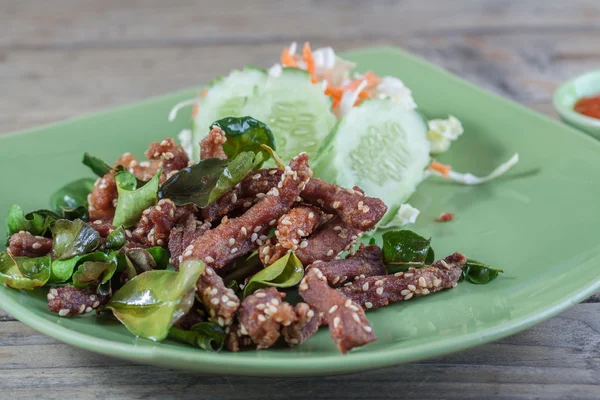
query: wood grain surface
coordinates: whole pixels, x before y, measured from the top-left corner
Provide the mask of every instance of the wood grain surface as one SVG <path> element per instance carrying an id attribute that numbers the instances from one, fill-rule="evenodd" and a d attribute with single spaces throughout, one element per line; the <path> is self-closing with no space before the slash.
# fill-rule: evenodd
<path id="1" fill-rule="evenodd" d="M 23 129 L 202 84 L 230 69 L 248 64 L 269 66 L 288 42 L 310 40 L 313 46 L 332 45 L 336 51 L 379 44 L 401 46 L 477 84 L 541 112 L 555 117 L 551 104 L 552 90 L 565 79 L 600 65 L 600 3 L 596 0 L 449 0 L 445 1 L 357 0 L 190 1 L 138 0 L 55 0 L 51 2 L 0 0 L 0 132 Z M 437 359 L 363 373 L 320 378 L 258 378 L 205 376 L 116 360 L 65 345 L 30 329 L 0 310 L 0 398 L 108 398 L 297 399 L 411 398 L 464 399 L 502 398 L 509 399 L 600 399 L 600 296 L 596 295 L 562 314 L 512 337 Z"/>

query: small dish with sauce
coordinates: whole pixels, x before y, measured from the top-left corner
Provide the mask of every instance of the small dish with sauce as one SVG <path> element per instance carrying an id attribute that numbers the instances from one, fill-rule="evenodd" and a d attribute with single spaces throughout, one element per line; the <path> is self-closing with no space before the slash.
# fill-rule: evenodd
<path id="1" fill-rule="evenodd" d="M 593 136 L 600 140 L 600 70 L 595 70 L 576 77 L 566 82 L 555 91 L 553 99 L 553 105 L 563 120 L 564 122 Z"/>

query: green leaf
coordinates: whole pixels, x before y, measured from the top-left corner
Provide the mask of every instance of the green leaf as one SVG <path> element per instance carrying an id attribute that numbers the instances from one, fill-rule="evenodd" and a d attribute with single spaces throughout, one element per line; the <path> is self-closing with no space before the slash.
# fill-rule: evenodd
<path id="1" fill-rule="evenodd" d="M 181 264 L 178 272 L 163 270 L 157 270 L 145 272 L 128 281 L 115 293 L 106 307 L 112 311 L 116 318 L 120 320 L 130 332 L 137 336 L 157 341 L 163 340 L 168 334 L 170 328 L 175 321 L 187 313 L 193 304 L 196 282 L 204 269 L 204 265 L 201 261 L 189 260 Z"/>
<path id="2" fill-rule="evenodd" d="M 231 160 L 223 160 L 215 158 L 210 158 L 201 161 L 176 173 L 163 183 L 158 194 L 160 199 L 167 198 L 173 201 L 176 205 L 195 204 L 201 207 L 205 207 L 208 203 L 211 192 L 216 185 L 220 177 Z"/>
<path id="3" fill-rule="evenodd" d="M 434 261 L 435 255 L 431 245 L 431 239 L 426 239 L 412 231 L 408 230 L 401 230 L 387 232 L 382 235 L 383 243 L 382 254 L 383 252 L 383 260 L 387 267 L 389 273 L 405 271 L 410 267 L 420 268 Z"/>
<path id="4" fill-rule="evenodd" d="M 251 277 L 244 289 L 244 298 L 261 288 L 271 286 L 283 288 L 293 287 L 300 282 L 304 275 L 304 267 L 300 261 L 293 252 L 290 252 L 269 266 L 260 271 Z"/>
<path id="5" fill-rule="evenodd" d="M 471 259 L 467 259 L 466 263 L 463 265 L 462 274 L 462 278 L 465 280 L 475 284 L 486 284 L 493 280 L 497 277 L 499 273 L 503 273 L 503 270 L 494 268 L 488 265 L 476 260 Z"/>
<path id="6" fill-rule="evenodd" d="M 53 239 L 52 248 L 53 246 L 53 258 L 59 260 L 66 260 L 89 252 L 95 249 L 99 243 L 99 233 L 81 220 L 70 221 L 61 219 L 54 222 L 51 228 Z"/>
<path id="7" fill-rule="evenodd" d="M 95 180 L 91 178 L 85 178 L 76 180 L 65 185 L 56 191 L 51 197 L 51 208 L 60 214 L 65 209 L 75 209 L 79 207 L 87 208 L 88 204 L 87 197 L 92 191 L 94 186 Z"/>
<path id="8" fill-rule="evenodd" d="M 226 336 L 225 331 L 217 324 L 210 322 L 201 322 L 192 326 L 190 330 L 183 330 L 173 326 L 169 331 L 168 338 L 174 340 L 209 351 L 219 351 L 223 348 Z"/>
<path id="9" fill-rule="evenodd" d="M 123 180 L 126 187 L 122 187 L 117 181 L 117 188 L 118 194 L 117 205 L 113 221 L 113 225 L 117 226 L 121 225 L 127 228 L 136 224 L 141 217 L 143 211 L 156 203 L 159 182 L 162 171 L 160 168 L 155 176 L 143 186 L 134 190 L 128 190 L 130 180 Z"/>
<path id="10" fill-rule="evenodd" d="M 9 208 L 8 214 L 5 221 L 7 234 L 7 239 L 14 234 L 23 231 L 29 232 L 33 235 L 37 235 L 44 236 L 52 222 L 59 218 L 56 214 L 46 210 L 42 210 L 29 213 L 26 215 L 18 205 L 12 204 Z"/>
<path id="11" fill-rule="evenodd" d="M 48 281 L 50 283 L 63 283 L 70 280 L 76 267 L 81 264 L 90 261 L 96 262 L 115 263 L 116 265 L 116 255 L 114 252 L 106 253 L 98 251 L 96 252 L 90 253 L 78 256 L 65 260 L 53 260 L 50 269 L 51 272 Z"/>
<path id="12" fill-rule="evenodd" d="M 118 187 L 125 190 L 132 191 L 136 189 L 138 185 L 138 181 L 136 177 L 122 166 L 118 166 L 115 171 L 114 178 L 116 183 Z"/>
<path id="13" fill-rule="evenodd" d="M 92 156 L 86 152 L 83 157 L 82 161 L 84 165 L 88 166 L 97 176 L 102 177 L 112 170 L 112 167 L 99 158 Z"/>
<path id="14" fill-rule="evenodd" d="M 84 206 L 80 206 L 75 208 L 65 208 L 61 210 L 59 214 L 62 215 L 58 218 L 63 219 L 72 220 L 79 219 L 85 222 L 89 222 L 89 214 L 88 209 Z"/>
<path id="15" fill-rule="evenodd" d="M 148 248 L 145 250 L 151 255 L 154 260 L 156 264 L 154 269 L 164 269 L 168 267 L 170 255 L 169 252 L 165 249 L 159 246 Z"/>
<path id="16" fill-rule="evenodd" d="M 22 289 L 29 290 L 42 286 L 48 281 L 50 274 L 50 269 L 51 259 L 50 255 L 35 258 L 23 257 L 14 257 L 7 253 L 0 253 L 0 281 L 9 287 L 16 289 Z"/>
<path id="17" fill-rule="evenodd" d="M 268 126 L 262 122 L 248 116 L 244 117 L 232 117 L 224 118 L 214 122 L 209 128 L 210 130 L 215 125 L 221 128 L 225 133 L 227 140 L 223 145 L 223 150 L 231 160 L 240 153 L 249 151 L 254 153 L 263 152 L 263 158 L 265 162 L 269 158 L 269 154 L 265 152 L 259 145 L 263 144 L 276 149 L 274 137 Z"/>
<path id="18" fill-rule="evenodd" d="M 256 154 L 252 152 L 244 152 L 239 154 L 232 160 L 228 164 L 218 179 L 214 188 L 210 192 L 207 205 L 217 200 L 241 181 L 252 171 L 256 169 L 262 163 L 263 159 L 262 153 Z"/>
<path id="19" fill-rule="evenodd" d="M 169 253 L 161 247 L 156 246 L 151 248 L 145 249 L 137 248 L 126 251 L 122 257 L 127 258 L 123 260 L 127 265 L 129 280 L 140 273 L 157 269 L 164 269 L 167 267 L 169 260 Z"/>
<path id="20" fill-rule="evenodd" d="M 127 244 L 127 240 L 125 236 L 125 232 L 124 227 L 120 226 L 115 229 L 107 236 L 102 248 L 105 250 L 118 250 Z"/>
<path id="21" fill-rule="evenodd" d="M 88 261 L 80 264 L 77 270 L 73 274 L 72 278 L 74 287 L 81 288 L 86 287 L 100 279 L 100 285 L 104 284 L 110 280 L 116 271 L 116 257 L 113 263 L 94 261 Z"/>

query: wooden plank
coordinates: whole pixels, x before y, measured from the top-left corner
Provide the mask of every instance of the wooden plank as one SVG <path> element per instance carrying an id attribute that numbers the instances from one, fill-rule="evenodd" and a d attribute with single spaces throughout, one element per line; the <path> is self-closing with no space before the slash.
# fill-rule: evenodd
<path id="1" fill-rule="evenodd" d="M 235 398 L 246 399 L 283 398 L 376 398 L 386 399 L 406 397 L 461 399 L 479 399 L 494 396 L 501 398 L 529 398 L 534 395 L 545 399 L 596 398 L 600 395 L 600 304 L 581 304 L 529 330 L 505 339 L 441 358 L 369 372 L 321 378 L 279 378 L 215 377 L 135 364 L 98 355 L 61 344 L 15 322 L 3 322 L 0 326 L 0 368 L 4 377 L 0 384 L 3 396 L 20 398 L 28 394 L 45 398 L 55 398 L 68 392 L 70 396 L 97 397 L 141 398 L 149 395 L 160 398 L 196 398 L 200 394 L 205 398 Z"/>
<path id="2" fill-rule="evenodd" d="M 491 0 L 415 1 L 410 3 L 394 0 L 349 3 L 337 0 L 314 2 L 310 0 L 272 0 L 256 2 L 221 1 L 215 2 L 140 0 L 127 1 L 111 0 L 100 3 L 92 0 L 57 0 L 52 2 L 52 6 L 42 7 L 34 0 L 1 0 L 0 25 L 5 32 L 0 38 L 0 46 L 15 48 L 46 49 L 155 46 L 159 44 L 168 45 L 191 45 L 276 42 L 304 39 L 398 39 L 408 35 L 453 34 L 496 34 L 539 31 L 562 32 L 598 32 L 600 11 L 595 0 L 572 0 L 566 8 L 560 0 L 546 1 L 529 0 L 513 2 Z"/>

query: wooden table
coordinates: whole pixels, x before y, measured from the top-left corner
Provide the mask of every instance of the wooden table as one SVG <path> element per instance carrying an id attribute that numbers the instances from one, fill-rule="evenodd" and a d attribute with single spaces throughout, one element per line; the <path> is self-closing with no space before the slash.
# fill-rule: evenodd
<path id="1" fill-rule="evenodd" d="M 0 0 L 0 132 L 22 129 L 107 108 L 207 82 L 216 75 L 246 64 L 269 65 L 288 42 L 310 40 L 313 46 L 332 45 L 338 50 L 378 44 L 395 45 L 412 51 L 485 88 L 552 116 L 551 95 L 557 84 L 574 75 L 600 65 L 600 3 L 596 0 L 556 0 L 340 1 L 279 0 L 234 2 L 85 0 L 41 2 L 30 0 Z M 600 299 L 598 295 L 566 312 L 520 334 L 453 355 L 387 369 L 337 377 L 288 379 L 203 376 L 116 360 L 64 345 L 31 329 L 0 311 L 0 398 L 138 398 L 147 397 L 272 399 L 287 398 L 504 398 L 600 398 Z"/>

